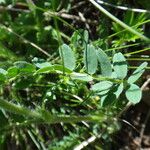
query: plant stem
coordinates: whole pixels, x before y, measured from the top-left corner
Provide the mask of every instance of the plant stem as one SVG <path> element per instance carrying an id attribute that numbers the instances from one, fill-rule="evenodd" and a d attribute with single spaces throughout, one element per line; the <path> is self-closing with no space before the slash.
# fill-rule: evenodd
<path id="1" fill-rule="evenodd" d="M 26 108 L 19 106 L 17 106 L 17 105 L 4 100 L 0 99 L 0 107 L 3 109 L 16 114 L 25 116 L 35 118 L 42 119 L 39 113 L 38 113 L 34 111 L 32 111 Z"/>
<path id="2" fill-rule="evenodd" d="M 131 27 L 126 24 L 120 20 L 110 13 L 108 11 L 98 4 L 93 0 L 89 0 L 90 2 L 102 12 L 115 22 L 117 23 L 124 28 L 134 34 L 141 38 L 143 40 L 147 42 L 150 42 L 150 39 L 138 32 Z"/>
<path id="3" fill-rule="evenodd" d="M 50 112 L 44 110 L 43 112 L 32 111 L 24 107 L 18 106 L 17 105 L 4 100 L 0 99 L 0 107 L 3 109 L 16 114 L 24 116 L 33 118 L 37 120 L 36 122 L 39 123 L 46 123 L 51 124 L 64 122 L 62 123 L 75 123 L 83 121 L 94 122 L 102 122 L 107 119 L 107 117 L 101 114 L 99 115 L 94 115 L 82 116 L 66 115 L 53 115 L 49 113 Z"/>

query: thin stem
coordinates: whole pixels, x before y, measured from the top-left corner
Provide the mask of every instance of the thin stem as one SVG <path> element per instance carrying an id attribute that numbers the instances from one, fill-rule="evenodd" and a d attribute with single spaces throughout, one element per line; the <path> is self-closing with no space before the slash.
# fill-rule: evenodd
<path id="1" fill-rule="evenodd" d="M 101 0 L 97 0 L 97 3 L 108 6 L 118 9 L 123 10 L 131 11 L 139 13 L 150 13 L 150 11 L 149 10 L 134 8 L 132 8 L 121 6 L 116 5 L 105 2 Z"/>
<path id="2" fill-rule="evenodd" d="M 89 0 L 90 2 L 102 12 L 115 22 L 117 23 L 124 28 L 132 33 L 136 35 L 143 40 L 147 42 L 150 42 L 150 39 L 138 32 L 131 27 L 126 24 L 120 20 L 110 13 L 108 11 L 98 4 L 93 0 Z"/>
<path id="3" fill-rule="evenodd" d="M 139 45 L 141 43 L 134 43 L 136 44 L 131 44 L 118 47 L 116 47 L 105 50 L 105 52 L 116 50 L 123 49 L 135 46 Z"/>
<path id="4" fill-rule="evenodd" d="M 124 54 L 124 56 L 127 56 L 139 53 L 149 50 L 150 50 L 149 46 L 148 48 L 142 49 L 143 50 L 138 50 L 136 51 Z"/>

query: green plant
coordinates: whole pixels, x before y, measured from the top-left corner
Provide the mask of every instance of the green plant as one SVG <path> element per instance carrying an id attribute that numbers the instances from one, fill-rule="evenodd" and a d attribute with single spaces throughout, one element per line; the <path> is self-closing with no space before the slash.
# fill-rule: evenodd
<path id="1" fill-rule="evenodd" d="M 51 97 L 56 96 L 56 101 L 59 94 L 63 92 L 64 96 L 63 99 L 68 95 L 77 99 L 70 105 L 75 105 L 75 107 L 79 107 L 81 112 L 86 110 L 80 108 L 80 106 L 87 101 L 96 107 L 97 107 L 95 111 L 89 112 L 90 115 L 78 115 L 74 112 L 65 113 L 66 111 L 64 108 L 64 113 L 61 112 L 54 114 L 48 109 L 48 105 L 46 102 L 51 103 L 44 99 L 37 103 L 37 101 L 32 99 L 29 106 L 34 102 L 35 103 L 32 111 L 24 104 L 22 99 L 18 99 L 14 100 L 20 105 L 14 104 L 6 100 L 0 100 L 0 106 L 4 111 L 6 110 L 19 115 L 23 116 L 23 122 L 29 121 L 37 123 L 46 123 L 50 124 L 57 123 L 69 123 L 85 121 L 95 122 L 102 122 L 112 118 L 111 116 L 107 118 L 107 115 L 103 112 L 100 111 L 101 107 L 108 108 L 118 105 L 117 103 L 120 103 L 119 98 L 124 89 L 126 92 L 126 96 L 128 100 L 134 104 L 138 103 L 141 98 L 141 89 L 133 83 L 139 79 L 148 63 L 144 63 L 136 69 L 130 77 L 126 79 L 128 68 L 127 63 L 125 58 L 121 52 L 115 54 L 112 58 L 113 62 L 112 64 L 110 60 L 106 53 L 100 49 L 96 49 L 92 44 L 87 45 L 84 51 L 84 65 L 82 69 L 77 72 L 72 70 L 76 70 L 76 64 L 75 56 L 71 48 L 68 45 L 64 44 L 59 48 L 62 53 L 60 53 L 64 65 L 59 64 L 54 64 L 47 62 L 40 62 L 33 60 L 34 64 L 28 63 L 24 61 L 18 61 L 14 63 L 14 65 L 5 70 L 1 68 L 0 71 L 0 79 L 3 93 L 7 85 L 11 90 L 16 89 L 18 94 L 20 89 L 30 88 L 35 85 L 41 86 L 45 89 L 41 92 L 46 96 Z M 79 95 L 79 88 L 83 88 L 88 95 L 87 97 L 85 94 L 81 98 L 76 95 Z M 95 82 L 89 90 L 86 86 L 85 82 Z M 45 77 L 50 75 L 55 76 L 54 80 L 53 77 L 48 79 L 49 78 Z M 96 101 L 94 100 L 96 97 L 100 97 Z M 67 98 L 70 104 L 72 100 Z M 9 98 L 14 97 L 12 94 Z M 99 72 L 98 75 L 94 73 Z M 4 125 L 4 129 L 6 128 Z"/>
<path id="2" fill-rule="evenodd" d="M 21 0 L 13 1 L 0 1 L 1 6 L 0 9 L 3 13 L 0 14 L 0 74 L 0 122 L 0 149 L 9 149 L 9 145 L 18 149 L 37 149 L 41 150 L 54 149 L 59 149 L 63 150 L 72 149 L 85 142 L 88 149 L 110 149 L 113 133 L 120 129 L 120 121 L 119 114 L 129 103 L 136 104 L 140 102 L 142 93 L 139 87 L 139 79 L 147 67 L 147 63 L 145 62 L 138 66 L 134 66 L 127 60 L 145 61 L 149 61 L 149 58 L 144 58 L 139 53 L 147 51 L 149 39 L 143 35 L 144 31 L 141 25 L 145 24 L 149 22 L 148 18 L 145 14 L 123 13 L 124 18 L 123 22 L 110 13 L 105 8 L 95 5 L 99 10 L 109 17 L 104 18 L 102 14 L 94 13 L 91 4 L 95 4 L 93 0 L 89 0 L 91 3 L 84 1 L 78 4 L 78 2 L 61 0 L 53 1 L 37 1 L 27 0 L 26 2 Z M 88 9 L 84 10 L 85 6 L 92 10 L 89 17 L 86 16 Z M 111 22 L 108 18 L 112 19 L 115 22 L 112 27 L 105 24 Z M 130 68 L 134 68 L 136 70 L 131 74 Z M 80 29 L 85 25 L 87 29 Z M 77 12 L 73 7 L 77 7 Z M 135 58 L 133 54 L 138 54 Z M 122 3 L 120 0 L 116 2 Z"/>

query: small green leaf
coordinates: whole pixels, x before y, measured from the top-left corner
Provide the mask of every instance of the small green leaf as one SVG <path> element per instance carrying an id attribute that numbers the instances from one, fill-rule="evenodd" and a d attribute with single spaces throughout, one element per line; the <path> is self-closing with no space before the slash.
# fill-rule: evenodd
<path id="1" fill-rule="evenodd" d="M 127 69 L 127 63 L 125 58 L 123 54 L 119 52 L 120 53 L 116 53 L 113 58 L 113 66 L 114 70 L 116 73 L 118 78 L 123 79 L 127 76 L 127 71 L 128 67 Z"/>
<path id="2" fill-rule="evenodd" d="M 136 85 L 135 84 L 131 84 L 129 88 L 127 90 L 125 94 L 127 98 L 130 102 L 134 104 L 139 103 L 142 97 L 142 92 L 140 88 Z"/>
<path id="3" fill-rule="evenodd" d="M 41 68 L 36 71 L 35 74 L 43 73 L 47 73 L 55 71 L 54 70 L 54 66 L 47 66 L 42 68 Z"/>
<path id="4" fill-rule="evenodd" d="M 87 45 L 87 49 L 84 50 L 84 64 L 88 73 L 90 74 L 94 74 L 96 72 L 97 66 L 97 61 L 96 50 L 94 46 L 92 45 Z"/>
<path id="5" fill-rule="evenodd" d="M 113 85 L 113 83 L 109 81 L 102 81 L 93 85 L 91 90 L 94 90 L 92 91 L 98 92 L 99 95 L 102 95 L 107 93 Z"/>
<path id="6" fill-rule="evenodd" d="M 35 74 L 42 73 L 48 73 L 53 72 L 54 73 L 58 73 L 62 74 L 64 69 L 67 74 L 68 73 L 72 73 L 73 72 L 66 68 L 62 68 L 64 67 L 61 65 L 50 65 L 52 66 L 48 66 L 43 68 L 38 69 Z"/>
<path id="7" fill-rule="evenodd" d="M 113 93 L 114 92 L 110 90 L 107 94 L 108 95 L 104 95 L 100 98 L 101 106 L 104 107 L 111 105 L 116 99 L 116 95 Z"/>
<path id="8" fill-rule="evenodd" d="M 79 45 L 79 41 L 81 38 L 79 34 L 79 31 L 76 30 L 71 37 L 71 43 L 76 49 Z"/>
<path id="9" fill-rule="evenodd" d="M 106 92 L 104 93 L 103 94 L 102 96 L 101 94 L 101 100 L 100 98 L 101 102 L 101 106 L 105 107 L 114 103 L 116 99 L 117 100 L 118 99 L 123 90 L 123 83 L 119 84 L 121 85 L 113 85 L 113 87 L 111 87 L 107 90 L 107 94 Z"/>
<path id="10" fill-rule="evenodd" d="M 56 73 L 63 73 L 64 70 L 66 74 L 67 72 L 69 74 L 73 72 L 69 69 L 67 68 L 65 68 L 61 65 L 54 65 L 54 70 L 55 68 Z"/>
<path id="11" fill-rule="evenodd" d="M 106 76 L 110 77 L 112 73 L 112 69 L 111 64 L 109 58 L 105 52 L 103 50 L 99 49 L 98 48 L 97 54 L 97 58 L 100 64 L 101 72 L 102 76 Z"/>
<path id="12" fill-rule="evenodd" d="M 34 57 L 32 60 L 32 61 L 35 65 L 35 66 L 39 68 L 43 68 L 46 67 L 51 66 L 51 63 L 49 62 L 47 62 L 43 59 L 39 59 L 41 58 Z"/>
<path id="13" fill-rule="evenodd" d="M 119 98 L 120 94 L 122 93 L 124 85 L 123 87 L 123 83 L 119 84 L 121 85 L 117 85 L 117 89 L 114 93 L 116 96 L 116 98 Z"/>
<path id="14" fill-rule="evenodd" d="M 51 66 L 51 63 L 47 62 L 42 62 L 44 63 L 38 63 L 34 64 L 39 68 L 43 68 L 46 67 Z"/>
<path id="15" fill-rule="evenodd" d="M 141 76 L 144 72 L 146 67 L 147 67 L 148 63 L 146 62 L 145 62 L 141 64 L 133 73 L 128 79 L 128 83 L 133 83 L 137 81 Z"/>
<path id="16" fill-rule="evenodd" d="M 74 70 L 75 68 L 76 62 L 74 54 L 72 50 L 68 45 L 64 44 L 59 48 L 59 51 L 61 58 L 64 63 L 64 67 L 70 69 L 70 70 Z"/>
<path id="17" fill-rule="evenodd" d="M 31 64 L 26 62 L 27 61 L 17 61 L 19 62 L 15 62 L 14 65 L 18 68 L 20 73 L 31 73 L 35 71 L 36 70 L 35 66 Z"/>
<path id="18" fill-rule="evenodd" d="M 84 81 L 88 82 L 93 80 L 92 76 L 91 76 L 87 74 L 79 73 L 74 73 L 76 72 L 72 73 L 70 77 L 74 80 L 77 80 Z"/>
<path id="19" fill-rule="evenodd" d="M 89 40 L 89 35 L 87 30 L 84 30 L 84 40 L 86 43 L 87 44 Z"/>
<path id="20" fill-rule="evenodd" d="M 8 72 L 7 75 L 8 78 L 13 78 L 17 76 L 19 72 L 19 70 L 15 65 L 14 67 L 10 67 L 7 71 Z"/>

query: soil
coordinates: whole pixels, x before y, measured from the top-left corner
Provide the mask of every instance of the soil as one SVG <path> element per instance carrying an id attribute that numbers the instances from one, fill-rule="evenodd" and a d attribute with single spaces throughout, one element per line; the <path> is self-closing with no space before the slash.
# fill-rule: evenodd
<path id="1" fill-rule="evenodd" d="M 150 106 L 143 101 L 137 105 L 130 108 L 122 117 L 122 118 L 124 121 L 124 122 L 120 131 L 115 136 L 115 140 L 117 144 L 116 146 L 115 144 L 115 150 L 117 145 L 117 150 L 150 150 Z"/>

